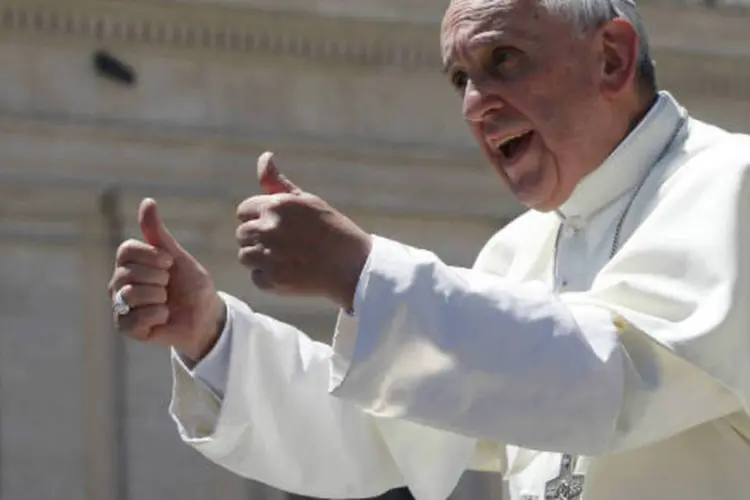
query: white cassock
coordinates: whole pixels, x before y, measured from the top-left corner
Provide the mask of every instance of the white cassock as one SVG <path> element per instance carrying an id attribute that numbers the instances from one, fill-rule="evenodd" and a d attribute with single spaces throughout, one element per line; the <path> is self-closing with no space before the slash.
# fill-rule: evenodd
<path id="1" fill-rule="evenodd" d="M 730 133 L 690 118 L 668 93 L 661 93 L 651 112 L 600 167 L 582 181 L 558 213 L 527 212 L 490 239 L 472 270 L 449 267 L 433 254 L 377 236 L 356 292 L 354 317 L 341 313 L 332 347 L 312 341 L 294 327 L 253 312 L 247 304 L 227 295 L 228 325 L 214 351 L 191 372 L 173 354 L 174 386 L 171 411 L 183 439 L 211 460 L 239 474 L 288 491 L 332 499 L 371 496 L 406 485 L 418 500 L 444 500 L 466 469 L 498 471 L 508 477 L 513 500 L 737 500 L 750 498 L 750 231 L 750 137 Z"/>

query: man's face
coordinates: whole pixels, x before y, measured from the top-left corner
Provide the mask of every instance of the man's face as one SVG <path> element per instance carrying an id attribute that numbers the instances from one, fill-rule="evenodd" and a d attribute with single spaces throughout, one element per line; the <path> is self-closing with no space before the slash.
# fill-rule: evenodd
<path id="1" fill-rule="evenodd" d="M 544 211 L 553 209 L 565 202 L 578 182 L 603 161 L 612 149 L 612 144 L 604 144 L 611 111 L 600 90 L 601 54 L 596 48 L 596 34 L 578 34 L 571 23 L 549 13 L 534 0 L 453 0 L 443 20 L 441 41 L 445 69 L 457 91 L 463 96 L 463 112 L 472 132 L 486 156 L 517 198 L 526 206 Z"/>

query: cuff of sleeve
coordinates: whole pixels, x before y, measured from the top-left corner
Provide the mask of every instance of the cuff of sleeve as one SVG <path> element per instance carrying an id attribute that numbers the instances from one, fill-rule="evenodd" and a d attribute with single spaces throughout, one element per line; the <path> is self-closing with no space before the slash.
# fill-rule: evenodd
<path id="1" fill-rule="evenodd" d="M 369 278 L 373 268 L 374 261 L 382 256 L 383 250 L 382 248 L 383 244 L 382 238 L 372 234 L 372 247 L 367 259 L 360 274 L 353 301 L 353 310 L 351 311 L 351 315 L 355 315 L 359 312 L 361 312 L 365 301 L 365 296 L 369 281 Z"/>
<path id="2" fill-rule="evenodd" d="M 375 246 L 375 240 L 379 238 L 372 234 L 373 247 L 367 258 L 359 276 L 352 303 L 352 308 L 349 310 L 341 310 L 342 313 L 351 317 L 355 317 L 364 299 L 364 295 L 368 277 L 372 263 L 373 253 Z"/>
<path id="3" fill-rule="evenodd" d="M 208 356 L 192 370 L 188 369 L 183 361 L 173 349 L 172 354 L 172 371 L 173 377 L 172 398 L 169 411 L 178 428 L 179 433 L 183 441 L 196 447 L 204 454 L 215 457 L 227 452 L 238 441 L 239 435 L 249 430 L 249 423 L 245 418 L 246 413 L 238 409 L 244 404 L 237 384 L 230 390 L 230 373 L 233 369 L 239 373 L 233 375 L 234 379 L 243 379 L 243 368 L 246 361 L 239 352 L 247 352 L 248 348 L 247 344 L 252 328 L 251 318 L 253 313 L 248 306 L 241 301 L 227 294 L 221 294 L 222 298 L 227 306 L 227 325 L 221 335 L 222 345 L 217 344 L 211 352 L 213 361 L 209 365 L 202 363 L 209 360 Z M 221 369 L 222 373 L 217 379 L 210 375 L 212 365 L 215 369 Z M 219 388 L 220 380 L 224 380 L 224 385 Z M 222 366 L 221 359 L 225 360 Z M 239 328 L 239 332 L 233 331 Z"/>
<path id="4" fill-rule="evenodd" d="M 229 305 L 227 299 L 222 295 L 227 308 L 226 322 L 219 338 L 213 348 L 193 369 L 193 375 L 209 387 L 218 397 L 222 398 L 226 390 L 228 379 L 232 342 L 234 320 L 233 319 L 233 310 Z"/>
<path id="5" fill-rule="evenodd" d="M 332 347 L 331 366 L 328 391 L 331 393 L 335 392 L 343 382 L 351 366 L 355 346 L 357 338 L 357 318 L 342 310 L 338 317 L 333 337 Z"/>
<path id="6" fill-rule="evenodd" d="M 373 290 L 373 283 L 379 281 L 371 279 L 374 273 L 381 272 L 393 262 L 398 260 L 399 245 L 387 239 L 372 234 L 372 249 L 360 275 L 354 298 L 353 314 L 343 311 L 339 316 L 333 338 L 332 346 L 333 350 L 329 391 L 333 393 L 339 390 L 350 371 L 355 360 L 366 357 L 366 353 L 373 349 L 377 339 L 367 339 L 368 335 L 362 332 L 363 317 L 371 316 L 371 312 L 378 307 L 378 299 L 380 295 L 377 290 Z M 371 331 L 376 332 L 376 328 Z"/>
<path id="7" fill-rule="evenodd" d="M 189 362 L 177 352 L 173 350 L 174 358 L 190 376 L 206 385 L 219 399 L 223 398 L 227 386 L 232 340 L 233 311 L 228 302 L 226 294 L 219 293 L 227 309 L 227 315 L 224 327 L 216 343 L 207 355 L 191 368 Z"/>

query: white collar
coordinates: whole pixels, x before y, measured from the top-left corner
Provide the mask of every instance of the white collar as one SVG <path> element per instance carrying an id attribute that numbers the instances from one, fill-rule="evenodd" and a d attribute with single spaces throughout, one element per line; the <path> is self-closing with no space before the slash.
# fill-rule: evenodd
<path id="1" fill-rule="evenodd" d="M 560 206 L 557 212 L 562 218 L 578 217 L 587 218 L 620 197 L 636 185 L 670 145 L 669 141 L 674 137 L 676 130 L 681 124 L 685 111 L 669 93 L 662 91 L 648 113 L 610 155 L 603 164 L 580 181 L 567 201 Z"/>

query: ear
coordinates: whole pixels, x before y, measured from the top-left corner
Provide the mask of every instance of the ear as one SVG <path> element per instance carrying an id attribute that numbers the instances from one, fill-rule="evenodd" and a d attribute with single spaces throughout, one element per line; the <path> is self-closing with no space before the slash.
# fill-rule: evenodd
<path id="1" fill-rule="evenodd" d="M 602 93 L 606 96 L 612 97 L 630 88 L 630 84 L 635 81 L 637 65 L 638 47 L 638 36 L 631 23 L 623 19 L 615 19 L 603 25 L 599 30 L 601 73 L 600 85 Z"/>

